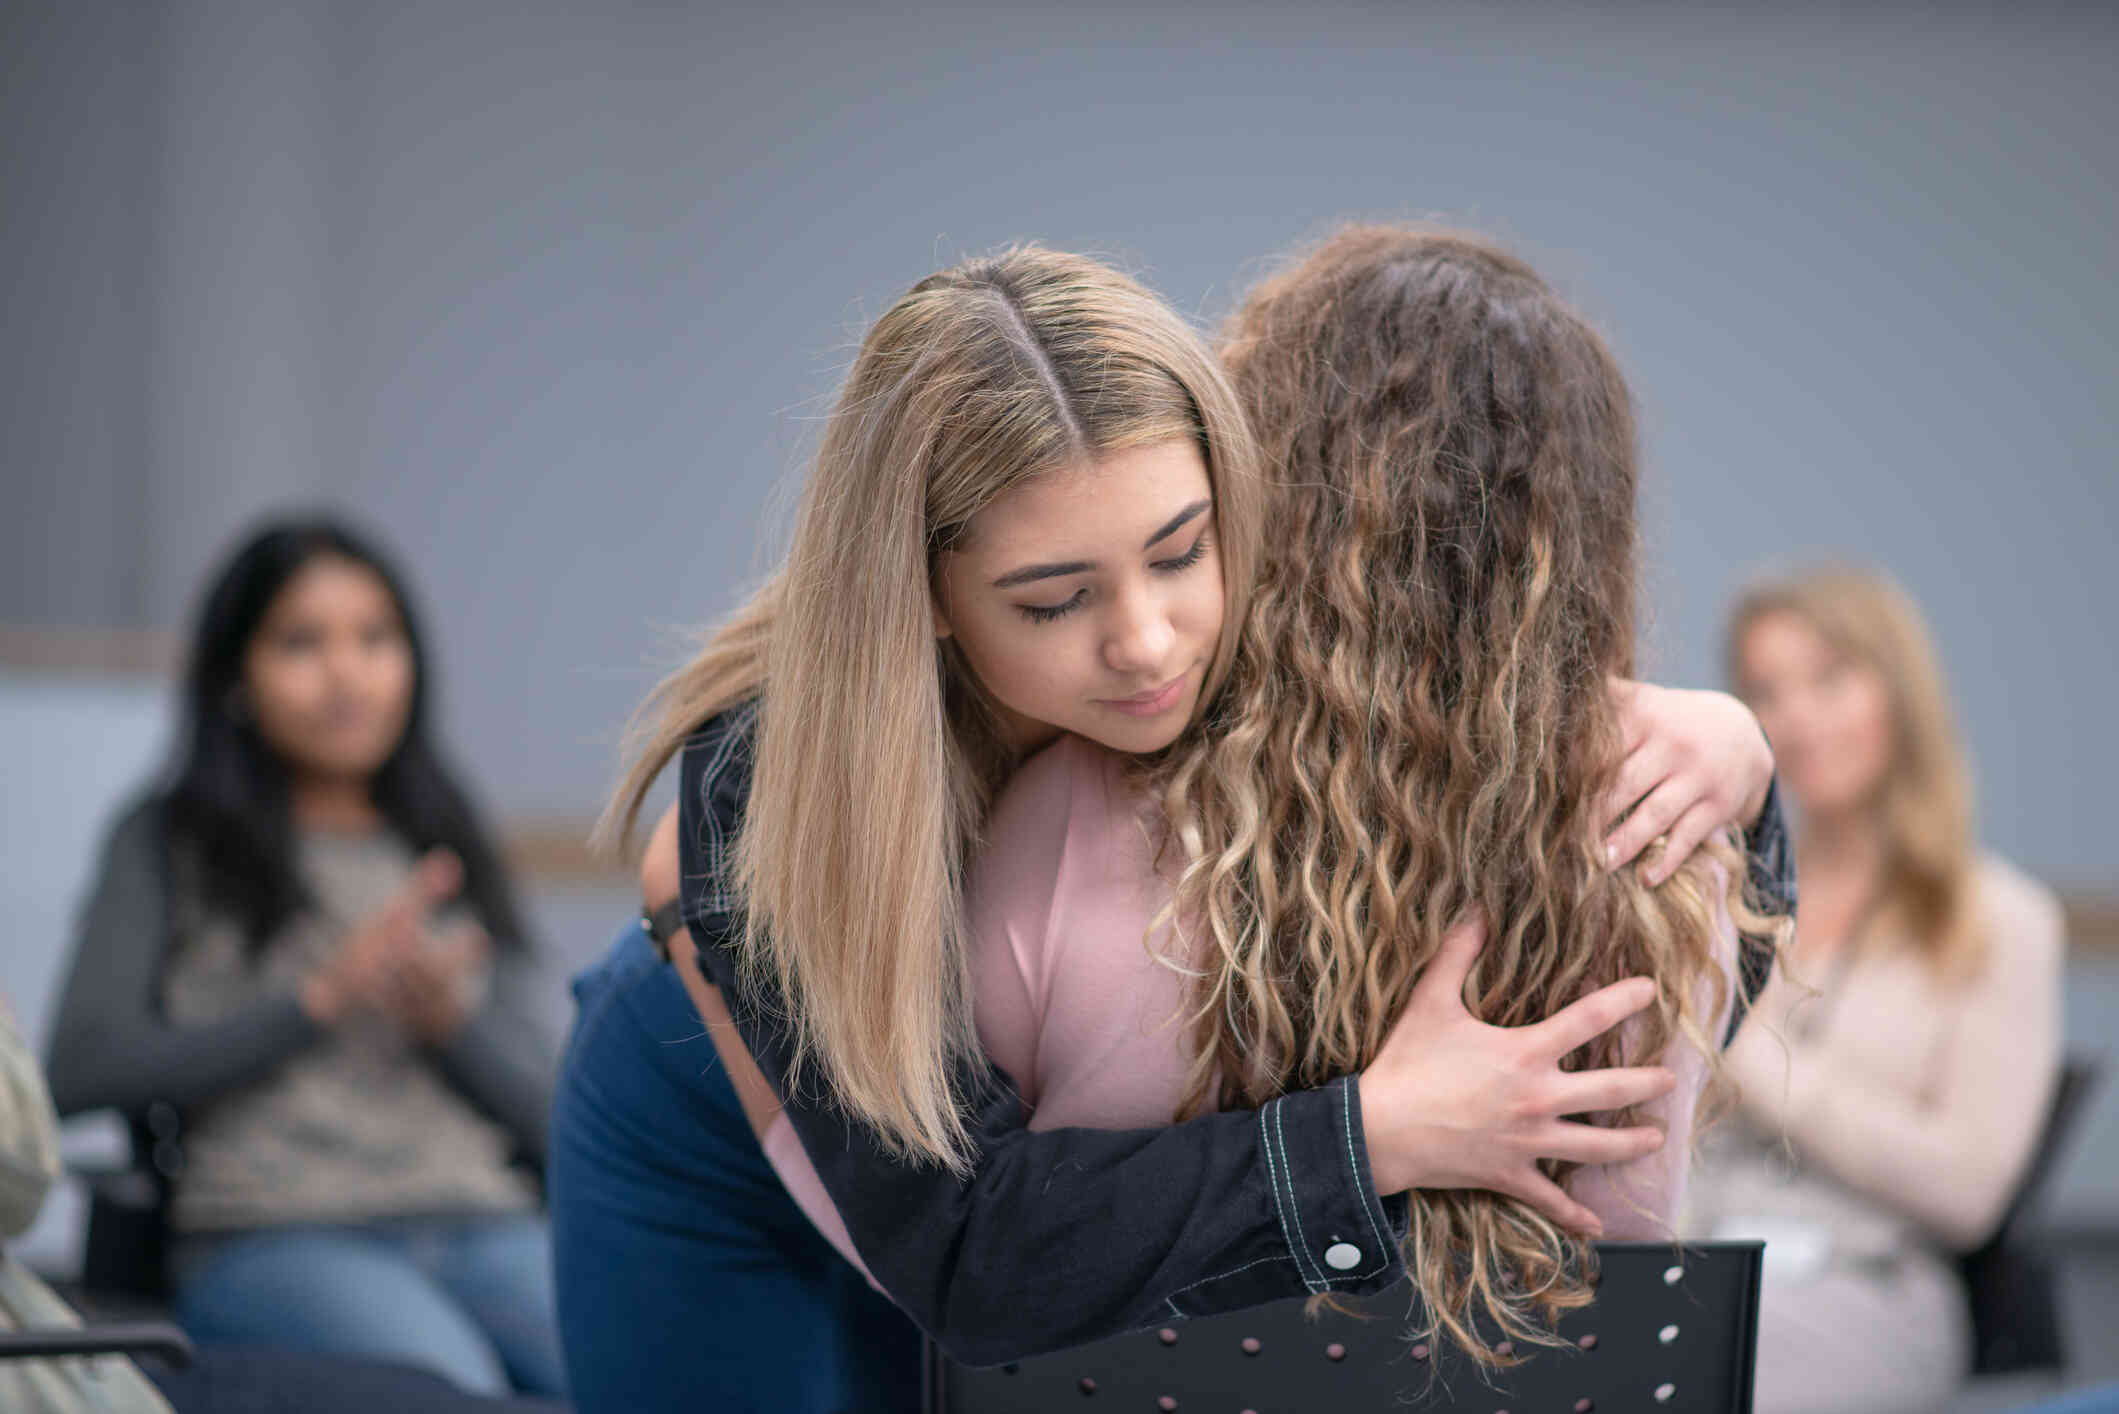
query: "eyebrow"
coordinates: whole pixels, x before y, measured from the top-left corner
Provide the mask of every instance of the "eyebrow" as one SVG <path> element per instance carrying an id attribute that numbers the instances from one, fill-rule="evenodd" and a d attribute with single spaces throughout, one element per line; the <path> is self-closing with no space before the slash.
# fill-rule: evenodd
<path id="1" fill-rule="evenodd" d="M 993 587 L 1005 589 L 1047 579 L 1082 573 L 1098 568 L 1094 561 L 1067 561 L 1025 566 L 1003 575 L 993 581 Z M 1186 506 L 1146 539 L 1142 550 L 1150 549 L 1210 508 L 1210 499 L 1200 499 Z"/>

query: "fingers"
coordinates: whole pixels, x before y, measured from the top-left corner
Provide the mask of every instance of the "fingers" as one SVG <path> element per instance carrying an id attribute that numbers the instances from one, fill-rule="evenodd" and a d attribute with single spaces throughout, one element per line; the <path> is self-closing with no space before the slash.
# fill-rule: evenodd
<path id="1" fill-rule="evenodd" d="M 1647 1104 L 1670 1093 L 1676 1086 L 1675 1072 L 1661 1066 L 1604 1069 L 1565 1074 L 1555 1088 L 1554 1114 L 1586 1114 Z"/>
<path id="2" fill-rule="evenodd" d="M 1605 1165 L 1629 1162 L 1656 1151 L 1664 1145 L 1665 1137 L 1661 1129 L 1645 1125 L 1614 1129 L 1570 1121 L 1553 1121 L 1532 1135 L 1531 1144 L 1538 1159 L 1554 1159 L 1586 1165 Z"/>
<path id="3" fill-rule="evenodd" d="M 1666 779 L 1670 775 L 1668 755 L 1659 741 L 1649 740 L 1632 749 L 1622 762 L 1619 771 L 1601 801 L 1599 819 L 1607 833 L 1617 834 L 1619 819 Z M 1620 855 L 1614 859 L 1608 855 L 1607 862 L 1623 862 L 1632 855 Z"/>
<path id="4" fill-rule="evenodd" d="M 1632 811 L 1606 835 L 1605 865 L 1614 870 L 1638 858 L 1692 803 L 1678 777 L 1668 774 L 1660 774 L 1624 803 Z M 1652 748 L 1645 748 L 1632 759 L 1653 758 L 1658 772 L 1662 773 L 1665 764 L 1660 754 Z"/>
<path id="5" fill-rule="evenodd" d="M 1712 800 L 1703 798 L 1695 803 L 1669 828 L 1664 850 L 1659 857 L 1643 868 L 1643 879 L 1652 887 L 1659 886 L 1683 867 L 1705 841 L 1723 822 L 1723 813 Z"/>
<path id="6" fill-rule="evenodd" d="M 424 854 L 415 865 L 410 882 L 419 900 L 429 909 L 455 896 L 462 886 L 464 872 L 460 857 L 445 847 L 437 847 Z"/>
<path id="7" fill-rule="evenodd" d="M 1650 978 L 1638 977 L 1615 982 L 1577 1001 L 1542 1022 L 1526 1029 L 1532 1042 L 1550 1053 L 1554 1061 L 1582 1046 L 1647 1007 L 1657 998 L 1657 986 Z"/>
<path id="8" fill-rule="evenodd" d="M 1593 1211 L 1569 1196 L 1547 1176 L 1533 1168 L 1528 1170 L 1526 1176 L 1500 1191 L 1527 1204 L 1564 1228 L 1596 1237 L 1603 1234 L 1603 1225 Z"/>
<path id="9" fill-rule="evenodd" d="M 467 973 L 483 965 L 490 957 L 492 950 L 491 939 L 483 928 L 472 923 L 455 929 L 438 950 L 439 959 L 447 970 L 453 973 Z"/>
<path id="10" fill-rule="evenodd" d="M 1463 1008 L 1462 996 L 1464 985 L 1485 941 L 1486 927 L 1484 918 L 1475 914 L 1445 932 L 1437 954 L 1424 973 L 1407 1007 L 1408 1013 L 1423 1005 Z"/>

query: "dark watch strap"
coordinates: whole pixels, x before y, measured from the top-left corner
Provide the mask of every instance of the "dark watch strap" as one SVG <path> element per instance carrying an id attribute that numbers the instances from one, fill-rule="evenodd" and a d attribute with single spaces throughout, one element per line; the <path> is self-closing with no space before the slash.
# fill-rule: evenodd
<path id="1" fill-rule="evenodd" d="M 669 960 L 669 943 L 673 936 L 684 927 L 680 899 L 673 898 L 661 906 L 653 909 L 642 908 L 640 927 L 650 938 L 665 962 Z"/>

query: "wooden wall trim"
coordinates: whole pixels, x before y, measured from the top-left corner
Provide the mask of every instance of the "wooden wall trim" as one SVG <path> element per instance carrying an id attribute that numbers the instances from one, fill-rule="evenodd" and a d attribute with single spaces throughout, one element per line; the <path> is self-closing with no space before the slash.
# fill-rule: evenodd
<path id="1" fill-rule="evenodd" d="M 167 629 L 64 628 L 0 623 L 0 669 L 48 672 L 168 677 L 175 673 L 181 654 L 179 635 Z M 592 850 L 587 842 L 593 823 L 587 819 L 539 818 L 509 821 L 503 831 L 506 855 L 524 882 L 551 887 L 621 887 L 634 875 L 632 866 Z M 2062 896 L 2072 949 L 2119 955 L 2119 892 L 2079 891 Z"/>
<path id="2" fill-rule="evenodd" d="M 504 830 L 504 850 L 513 869 L 525 883 L 560 888 L 579 888 L 625 886 L 635 877 L 635 866 L 591 848 L 588 841 L 594 822 L 584 819 L 547 819 L 510 822 Z"/>
<path id="3" fill-rule="evenodd" d="M 525 882 L 554 887 L 588 887 L 623 886 L 633 875 L 632 867 L 591 850 L 586 842 L 593 824 L 585 820 L 549 820 L 518 823 L 506 832 L 508 857 Z M 2062 896 L 2071 949 L 2119 956 L 2119 893 L 2076 892 Z"/>
<path id="4" fill-rule="evenodd" d="M 0 624 L 0 668 L 46 672 L 165 677 L 173 675 L 182 656 L 179 635 L 167 629 L 78 628 Z"/>
<path id="5" fill-rule="evenodd" d="M 2070 946 L 2077 951 L 2094 951 L 2119 955 L 2119 895 L 2078 893 L 2063 896 Z"/>

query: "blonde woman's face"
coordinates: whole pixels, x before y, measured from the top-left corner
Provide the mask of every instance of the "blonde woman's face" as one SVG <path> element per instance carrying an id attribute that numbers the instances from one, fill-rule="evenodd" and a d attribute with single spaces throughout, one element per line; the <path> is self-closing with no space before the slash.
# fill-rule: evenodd
<path id="1" fill-rule="evenodd" d="M 1831 815 L 1865 806 L 1883 782 L 1893 752 L 1889 688 L 1879 671 L 1840 652 L 1800 616 L 1782 610 L 1761 615 L 1744 632 L 1739 651 L 1739 688 L 1773 742 L 1779 773 L 1804 811 Z"/>
<path id="2" fill-rule="evenodd" d="M 1090 465 L 1039 477 L 985 507 L 973 522 L 963 547 L 942 557 L 936 632 L 953 637 L 989 695 L 999 703 L 1016 746 L 1026 750 L 1068 731 L 1118 751 L 1143 754 L 1172 743 L 1192 716 L 1224 619 L 1222 571 L 1215 546 L 1211 482 L 1201 455 L 1192 441 L 1179 439 L 1127 449 Z"/>

